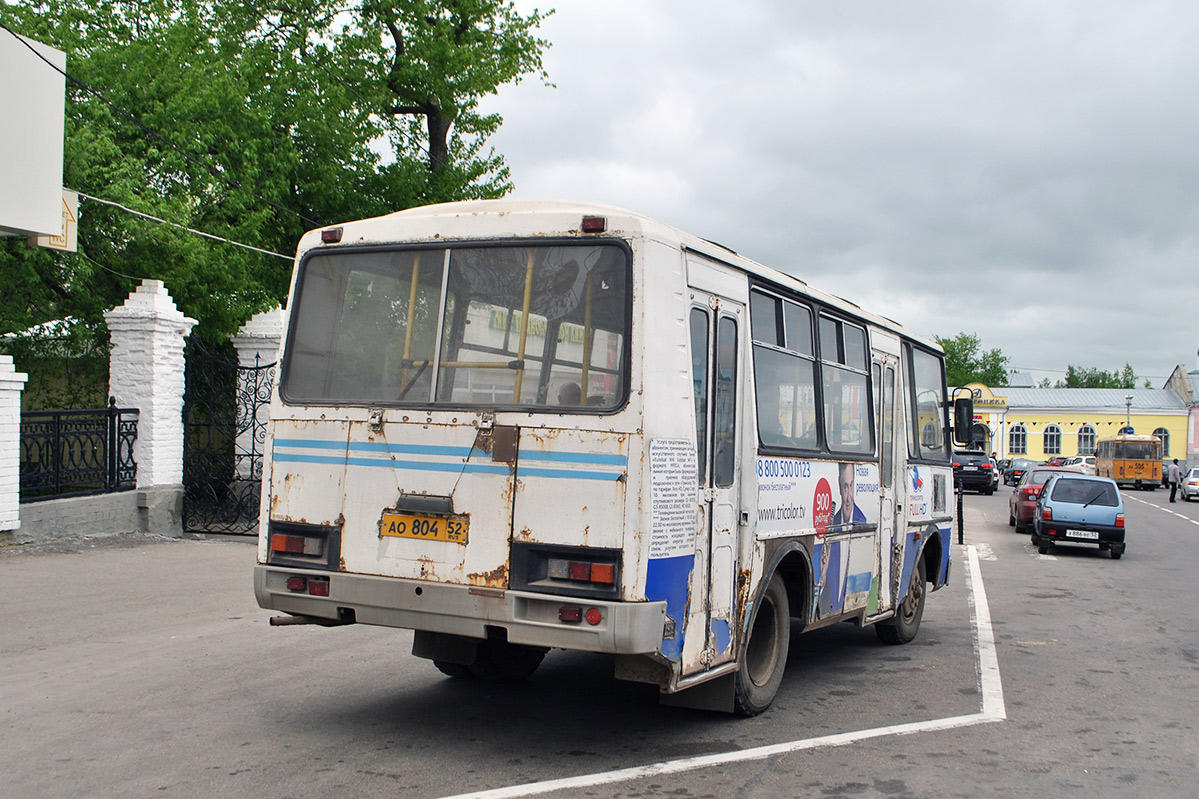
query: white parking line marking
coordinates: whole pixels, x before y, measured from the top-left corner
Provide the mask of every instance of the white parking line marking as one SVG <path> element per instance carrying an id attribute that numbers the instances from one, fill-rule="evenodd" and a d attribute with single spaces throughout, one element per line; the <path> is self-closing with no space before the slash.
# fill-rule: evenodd
<path id="1" fill-rule="evenodd" d="M 1165 508 L 1137 497 L 1131 496 L 1127 493 L 1124 493 L 1125 498 L 1172 515 L 1194 525 L 1199 526 L 1199 520 L 1194 519 L 1171 509 Z"/>
<path id="2" fill-rule="evenodd" d="M 978 713 L 896 725 L 798 740 L 744 750 L 661 762 L 634 767 L 457 795 L 442 799 L 501 799 L 530 796 L 557 791 L 583 789 L 600 785 L 618 783 L 646 777 L 677 773 L 741 762 L 758 760 L 799 751 L 843 745 L 881 737 L 954 729 L 1006 720 L 1006 711 L 988 602 L 982 580 L 977 550 L 974 544 L 965 547 L 968 572 L 968 600 L 974 624 L 974 644 L 978 659 L 978 675 L 983 707 Z"/>

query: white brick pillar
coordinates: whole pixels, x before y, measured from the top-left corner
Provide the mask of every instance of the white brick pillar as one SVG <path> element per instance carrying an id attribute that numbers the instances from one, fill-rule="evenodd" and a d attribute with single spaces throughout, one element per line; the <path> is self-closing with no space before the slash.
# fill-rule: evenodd
<path id="1" fill-rule="evenodd" d="M 264 367 L 278 362 L 283 325 L 283 311 L 279 306 L 254 315 L 239 330 L 232 342 L 238 354 L 239 367 Z M 245 429 L 239 430 L 236 443 L 236 452 L 262 454 L 264 445 L 263 438 L 268 420 L 271 384 L 264 369 L 261 373 L 244 373 L 239 376 L 238 391 L 254 391 L 257 395 L 254 420 L 245 420 Z M 246 457 L 237 457 L 237 474 L 240 479 L 251 479 L 253 459 Z M 243 423 L 239 412 L 239 427 Z"/>
<path id="2" fill-rule="evenodd" d="M 13 531 L 20 527 L 19 481 L 21 396 L 27 377 L 26 373 L 16 373 L 12 355 L 0 355 L 0 531 Z"/>
<path id="3" fill-rule="evenodd" d="M 118 406 L 139 409 L 138 434 L 134 448 L 138 489 L 160 486 L 182 487 L 183 435 L 182 409 L 185 384 L 184 343 L 196 321 L 182 315 L 160 280 L 145 280 L 123 305 L 104 313 L 112 342 L 109 389 Z"/>
<path id="4" fill-rule="evenodd" d="M 239 330 L 237 335 L 233 337 L 232 341 L 238 353 L 239 365 L 245 367 L 263 366 L 274 363 L 278 360 L 283 324 L 283 311 L 279 306 L 254 315 Z"/>

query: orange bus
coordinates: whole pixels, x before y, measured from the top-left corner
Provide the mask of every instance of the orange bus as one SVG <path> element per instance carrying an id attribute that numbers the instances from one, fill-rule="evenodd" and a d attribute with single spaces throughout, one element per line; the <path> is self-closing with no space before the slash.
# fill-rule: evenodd
<path id="1" fill-rule="evenodd" d="M 1130 484 L 1139 489 L 1155 490 L 1161 481 L 1163 442 L 1155 436 L 1148 435 L 1120 434 L 1097 441 L 1095 454 L 1097 475 L 1114 479 L 1118 484 Z"/>

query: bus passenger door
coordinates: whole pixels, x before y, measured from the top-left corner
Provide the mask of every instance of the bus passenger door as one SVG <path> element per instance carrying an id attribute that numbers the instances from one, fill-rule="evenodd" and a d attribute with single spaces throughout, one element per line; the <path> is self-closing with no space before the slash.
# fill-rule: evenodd
<path id="1" fill-rule="evenodd" d="M 895 420 L 896 382 L 898 359 L 892 355 L 876 354 L 873 366 L 873 378 L 877 408 L 876 421 L 879 432 L 880 448 L 879 481 L 880 511 L 875 574 L 877 578 L 877 594 L 866 611 L 868 615 L 891 609 L 895 601 L 895 581 L 899 576 L 899 570 L 893 566 L 902 562 L 901 542 L 897 542 L 895 536 L 897 512 L 897 473 Z"/>
<path id="2" fill-rule="evenodd" d="M 737 540 L 740 512 L 740 479 L 738 471 L 740 398 L 742 381 L 740 352 L 745 305 L 729 299 L 693 290 L 690 317 L 699 486 L 699 520 L 696 545 L 696 565 L 692 577 L 692 604 L 683 652 L 684 673 L 694 673 L 734 659 L 734 602 L 737 574 Z"/>

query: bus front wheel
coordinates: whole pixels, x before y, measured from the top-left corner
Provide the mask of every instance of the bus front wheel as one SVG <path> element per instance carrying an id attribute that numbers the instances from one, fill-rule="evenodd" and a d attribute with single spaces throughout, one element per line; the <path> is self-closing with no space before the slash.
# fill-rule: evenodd
<path id="1" fill-rule="evenodd" d="M 789 602 L 782 578 L 776 572 L 754 610 L 749 637 L 735 681 L 735 709 L 738 714 L 746 716 L 756 715 L 767 709 L 775 697 L 781 684 L 789 648 L 790 626 Z"/>
<path id="2" fill-rule="evenodd" d="M 897 645 L 908 643 L 916 637 L 921 622 L 927 589 L 926 582 L 926 570 L 922 556 L 917 562 L 910 579 L 909 588 L 891 620 L 875 625 L 877 636 L 885 643 Z"/>

